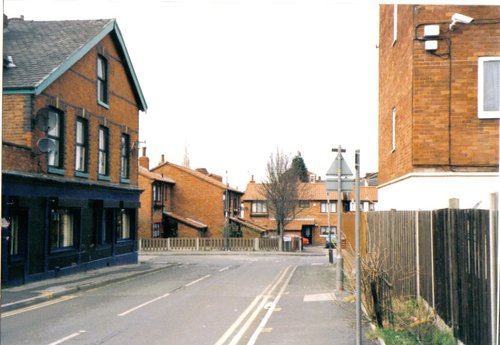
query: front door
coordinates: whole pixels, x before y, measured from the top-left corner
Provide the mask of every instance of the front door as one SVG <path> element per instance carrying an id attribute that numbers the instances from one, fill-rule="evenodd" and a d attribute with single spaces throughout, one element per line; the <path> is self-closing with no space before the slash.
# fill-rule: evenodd
<path id="1" fill-rule="evenodd" d="M 304 225 L 303 227 L 302 225 L 302 237 L 307 238 L 309 242 L 310 245 L 313 244 L 313 226 L 308 225 Z"/>

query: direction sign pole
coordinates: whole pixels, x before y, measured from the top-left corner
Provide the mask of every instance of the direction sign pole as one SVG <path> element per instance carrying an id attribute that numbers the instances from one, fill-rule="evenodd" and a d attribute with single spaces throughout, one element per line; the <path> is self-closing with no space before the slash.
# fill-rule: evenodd
<path id="1" fill-rule="evenodd" d="M 356 345 L 362 345 L 361 305 L 361 268 L 360 245 L 360 150 L 355 150 L 355 191 L 356 209 L 355 222 L 356 260 L 355 264 L 356 270 L 356 326 L 357 330 L 356 335 Z"/>
<path id="2" fill-rule="evenodd" d="M 337 290 L 342 291 L 343 289 L 343 267 L 342 244 L 342 234 L 341 221 L 342 199 L 342 190 L 341 186 L 342 182 L 342 162 L 343 158 L 341 153 L 346 151 L 339 145 L 338 150 L 332 149 L 333 152 L 338 152 L 338 156 L 339 162 L 337 170 L 337 179 L 338 183 L 337 190 L 337 241 L 336 245 L 337 251 L 337 255 L 336 262 L 337 260 L 336 275 L 336 282 Z"/>

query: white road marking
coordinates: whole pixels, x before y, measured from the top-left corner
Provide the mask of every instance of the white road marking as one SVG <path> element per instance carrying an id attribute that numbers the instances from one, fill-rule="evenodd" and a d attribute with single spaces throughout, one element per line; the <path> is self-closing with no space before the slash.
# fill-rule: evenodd
<path id="1" fill-rule="evenodd" d="M 206 275 L 206 276 L 200 278 L 185 285 L 185 287 L 188 287 L 197 283 L 209 277 L 210 277 L 210 275 Z"/>
<path id="2" fill-rule="evenodd" d="M 215 344 L 216 345 L 220 345 L 224 344 L 227 340 L 236 330 L 239 326 L 245 319 L 248 315 L 254 309 L 261 299 L 268 294 L 275 288 L 276 284 L 271 283 L 260 293 L 262 294 L 257 295 L 251 303 L 246 309 L 229 328 Z M 288 267 L 283 269 L 278 275 L 277 279 L 281 280 L 285 273 L 288 269 Z M 267 300 L 267 297 L 263 302 L 264 304 Z M 258 307 L 257 310 L 260 310 L 262 307 Z M 262 303 L 258 304 L 261 306 Z"/>
<path id="3" fill-rule="evenodd" d="M 70 335 L 60 339 L 56 341 L 49 344 L 50 345 L 57 345 L 62 343 L 66 341 L 76 337 L 86 332 L 85 330 L 81 330 L 78 332 L 76 332 Z"/>
<path id="4" fill-rule="evenodd" d="M 163 295 L 146 302 L 140 305 L 130 309 L 120 314 L 117 315 L 120 316 L 124 316 L 145 306 L 149 304 L 153 303 L 170 295 L 170 293 L 167 293 Z"/>
<path id="5" fill-rule="evenodd" d="M 303 302 L 312 302 L 331 301 L 335 301 L 336 299 L 336 297 L 334 293 L 325 293 L 321 294 L 316 294 L 304 295 Z"/>
<path id="6" fill-rule="evenodd" d="M 250 339 L 247 344 L 248 345 L 254 345 L 258 337 L 263 330 L 272 314 L 275 309 L 275 307 L 278 303 L 284 291 L 287 287 L 297 267 L 295 266 L 288 277 L 286 281 L 283 285 L 278 294 L 275 298 L 270 309 L 269 309 Z"/>
<path id="7" fill-rule="evenodd" d="M 230 266 L 222 268 L 218 271 L 221 272 L 228 270 L 230 267 L 228 267 Z"/>

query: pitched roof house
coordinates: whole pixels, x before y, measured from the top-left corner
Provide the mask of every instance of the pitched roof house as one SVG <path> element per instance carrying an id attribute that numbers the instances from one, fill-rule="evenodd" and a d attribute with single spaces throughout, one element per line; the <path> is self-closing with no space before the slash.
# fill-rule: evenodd
<path id="1" fill-rule="evenodd" d="M 379 82 L 379 209 L 430 209 L 447 207 L 450 198 L 460 198 L 460 206 L 465 208 L 480 207 L 489 208 L 490 193 L 498 191 L 500 93 L 499 71 L 500 65 L 500 33 L 498 21 L 500 14 L 500 6 L 414 5 L 380 5 Z M 454 22 L 452 18 L 456 12 L 472 19 L 469 23 Z"/>
<path id="2" fill-rule="evenodd" d="M 3 111 L 2 174 L 2 217 L 10 222 L 7 265 L 2 266 L 3 279 L 13 282 L 21 282 L 74 271 L 90 267 L 137 261 L 137 213 L 140 191 L 137 184 L 137 155 L 134 149 L 139 133 L 139 112 L 148 108 L 121 34 L 115 19 L 66 21 L 26 21 L 21 18 L 8 20 L 4 17 Z"/>
<path id="3" fill-rule="evenodd" d="M 239 218 L 240 208 L 240 200 L 243 193 L 222 182 L 222 176 L 209 173 L 205 168 L 195 170 L 166 161 L 162 157 L 162 161 L 158 166 L 153 167 L 150 171 L 175 181 L 175 185 L 172 189 L 170 202 L 171 208 L 164 211 L 163 225 L 165 237 L 224 237 L 224 229 L 227 224 L 233 223 L 237 226 L 243 237 L 259 237 L 265 230 L 261 228 L 247 223 Z"/>
<path id="4" fill-rule="evenodd" d="M 337 192 L 331 192 L 327 194 L 326 189 L 325 181 L 316 181 L 300 184 L 299 189 L 300 196 L 299 207 L 295 216 L 285 227 L 284 232 L 285 235 L 296 235 L 308 238 L 310 244 L 317 245 L 324 245 L 329 235 L 328 227 L 329 223 L 334 234 L 336 230 L 337 218 L 337 205 L 338 199 Z M 276 230 L 276 222 L 268 210 L 267 202 L 263 188 L 261 183 L 257 183 L 252 179 L 248 184 L 245 193 L 242 198 L 243 205 L 242 216 L 244 220 L 250 222 L 270 231 Z M 361 206 L 367 210 L 373 210 L 374 205 L 377 201 L 377 191 L 376 187 L 370 186 L 362 186 L 360 190 Z M 348 193 L 342 193 L 341 198 L 343 204 L 341 209 L 343 214 L 342 219 L 345 223 L 342 228 L 354 225 L 354 218 L 350 214 L 351 205 L 355 197 L 353 192 Z M 330 220 L 327 218 L 330 213 Z"/>

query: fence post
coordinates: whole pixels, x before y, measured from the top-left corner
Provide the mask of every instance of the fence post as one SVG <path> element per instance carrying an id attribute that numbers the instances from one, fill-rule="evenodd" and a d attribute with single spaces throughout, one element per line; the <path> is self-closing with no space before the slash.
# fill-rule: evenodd
<path id="1" fill-rule="evenodd" d="M 167 251 L 170 251 L 170 238 L 167 238 Z"/>
<path id="2" fill-rule="evenodd" d="M 259 238 L 255 238 L 254 241 L 254 249 L 255 251 L 259 251 Z"/>
<path id="3" fill-rule="evenodd" d="M 200 240 L 199 242 L 200 238 L 198 236 L 196 239 L 196 251 L 199 251 L 199 244 Z"/>
<path id="4" fill-rule="evenodd" d="M 498 276 L 497 258 L 495 258 L 495 252 L 498 256 L 495 246 L 497 240 L 498 240 L 496 232 L 498 229 L 497 225 L 498 199 L 498 194 L 493 192 L 490 196 L 489 228 L 489 233 L 490 269 L 490 276 L 491 320 L 491 340 L 493 345 L 498 344 L 498 294 L 497 290 L 498 288 L 498 283 L 495 279 L 499 279 Z"/>
<path id="5" fill-rule="evenodd" d="M 142 251 L 141 250 L 141 238 L 139 238 L 138 241 L 138 252 Z"/>

